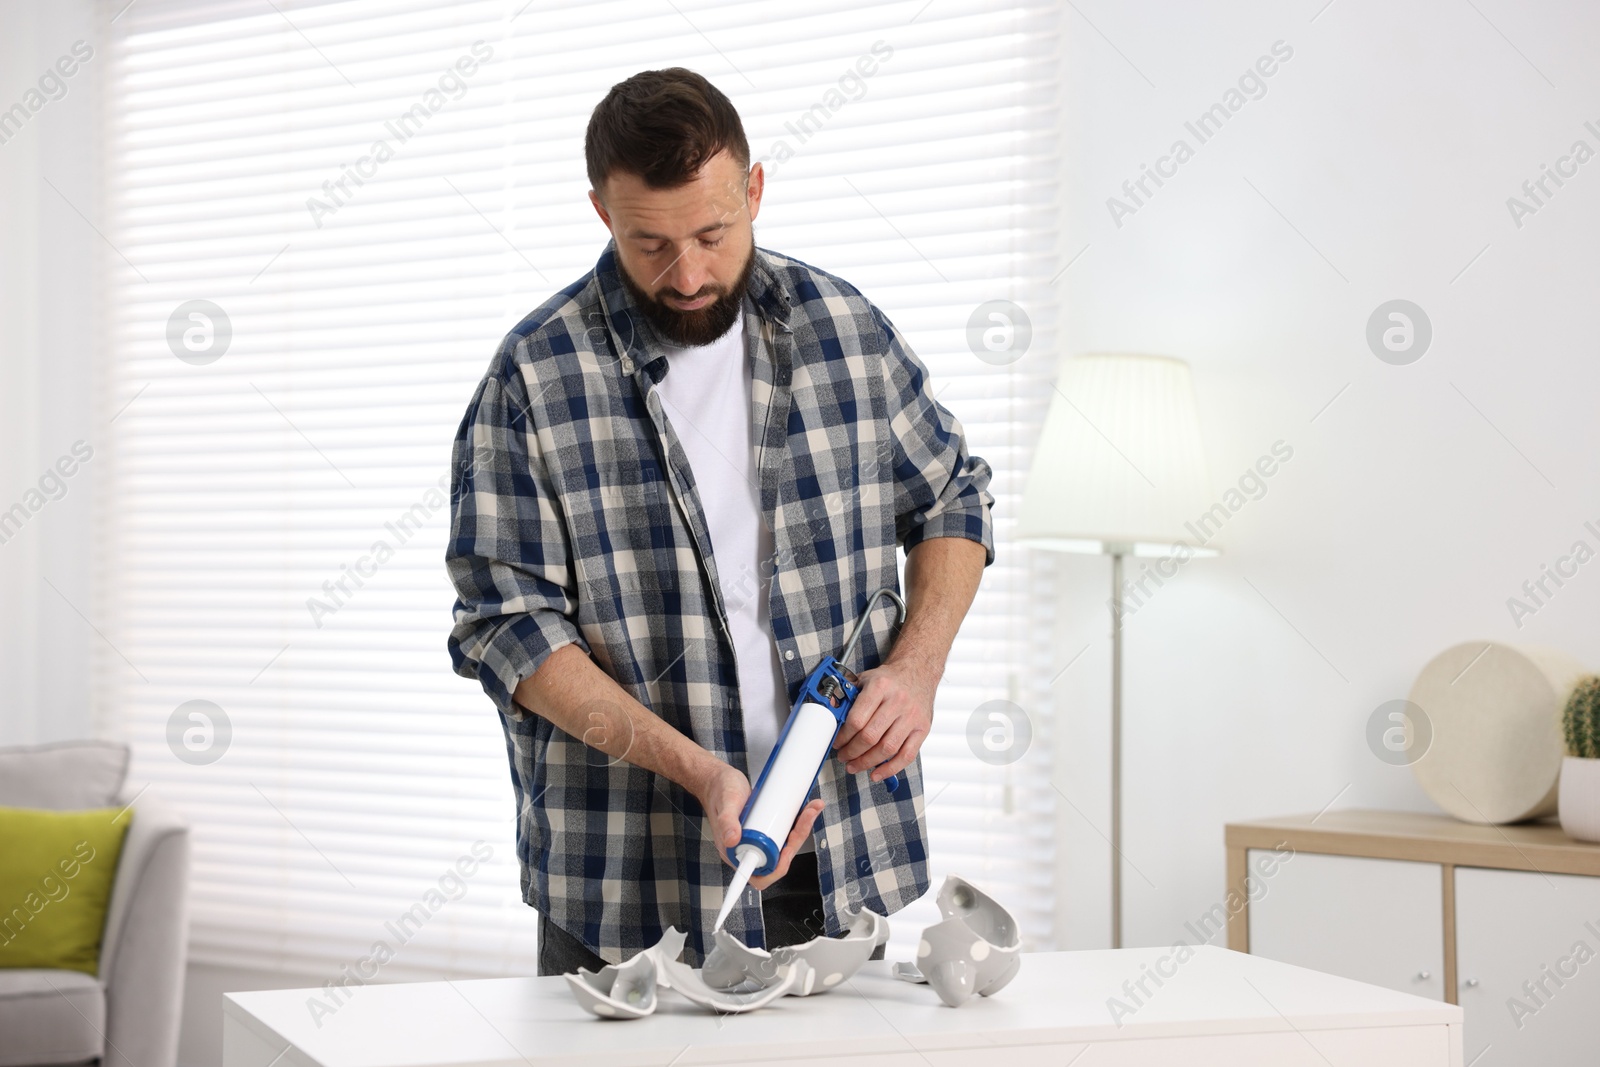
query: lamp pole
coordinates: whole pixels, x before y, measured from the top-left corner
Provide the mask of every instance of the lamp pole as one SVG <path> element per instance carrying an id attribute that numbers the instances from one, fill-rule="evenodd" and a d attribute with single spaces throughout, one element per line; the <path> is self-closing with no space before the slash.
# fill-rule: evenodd
<path id="1" fill-rule="evenodd" d="M 1123 545 L 1111 547 L 1112 567 L 1112 614 L 1111 765 L 1111 945 L 1113 949 L 1121 948 L 1122 938 L 1121 843 L 1121 733 L 1123 570 Z"/>
<path id="2" fill-rule="evenodd" d="M 1189 364 L 1173 357 L 1131 352 L 1094 352 L 1063 358 L 1023 496 L 1017 528 L 1017 541 L 1039 548 L 1111 556 L 1112 666 L 1110 760 L 1110 835 L 1101 834 L 1110 843 L 1111 946 L 1123 945 L 1123 868 L 1126 862 L 1122 845 L 1123 788 L 1122 771 L 1123 628 L 1125 607 L 1124 575 L 1127 558 L 1185 548 L 1182 558 L 1218 554 L 1214 544 L 1189 545 L 1190 527 L 1184 517 L 1205 513 L 1211 498 Z M 1116 444 L 1102 427 L 1115 430 Z"/>

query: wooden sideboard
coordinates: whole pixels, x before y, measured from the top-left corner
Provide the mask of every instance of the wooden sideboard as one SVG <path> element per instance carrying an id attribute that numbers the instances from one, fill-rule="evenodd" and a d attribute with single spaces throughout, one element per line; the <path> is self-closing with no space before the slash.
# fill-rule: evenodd
<path id="1" fill-rule="evenodd" d="M 1443 815 L 1363 810 L 1346 810 L 1228 824 L 1226 831 L 1229 898 L 1244 903 L 1228 911 L 1228 947 L 1454 1003 L 1465 1008 L 1466 1059 L 1485 1067 L 1495 1064 L 1593 1064 L 1600 1055 L 1600 846 L 1573 841 L 1553 821 L 1500 827 L 1468 824 Z M 1272 854 L 1289 850 L 1294 854 L 1284 862 Z"/>

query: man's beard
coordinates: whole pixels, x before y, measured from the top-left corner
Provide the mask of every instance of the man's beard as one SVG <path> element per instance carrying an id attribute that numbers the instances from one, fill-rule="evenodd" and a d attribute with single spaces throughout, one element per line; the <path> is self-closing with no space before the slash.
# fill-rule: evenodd
<path id="1" fill-rule="evenodd" d="M 619 273 L 625 288 L 650 324 L 664 340 L 673 345 L 689 347 L 709 344 L 727 333 L 742 310 L 743 299 L 754 267 L 755 250 L 753 243 L 735 284 L 730 288 L 707 284 L 694 294 L 682 294 L 669 287 L 659 290 L 659 294 L 688 300 L 715 293 L 715 299 L 704 307 L 690 311 L 676 309 L 657 297 L 647 294 L 635 281 L 619 260 Z"/>

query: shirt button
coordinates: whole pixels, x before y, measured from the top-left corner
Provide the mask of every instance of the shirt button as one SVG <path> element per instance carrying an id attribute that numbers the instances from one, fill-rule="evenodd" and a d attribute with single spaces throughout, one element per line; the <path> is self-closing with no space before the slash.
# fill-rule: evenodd
<path id="1" fill-rule="evenodd" d="M 791 648 L 790 650 L 786 650 L 785 655 L 785 660 L 793 660 L 795 655 L 794 651 Z"/>
<path id="2" fill-rule="evenodd" d="M 633 361 L 628 357 L 622 357 L 620 361 L 622 371 L 630 375 L 633 371 Z"/>

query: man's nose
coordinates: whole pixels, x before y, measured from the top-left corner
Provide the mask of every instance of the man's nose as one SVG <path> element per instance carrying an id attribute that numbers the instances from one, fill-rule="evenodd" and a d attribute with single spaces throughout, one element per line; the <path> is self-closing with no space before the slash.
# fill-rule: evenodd
<path id="1" fill-rule="evenodd" d="M 706 284 L 710 277 L 702 253 L 694 247 L 690 247 L 677 257 L 662 281 L 683 297 L 693 297 Z"/>

